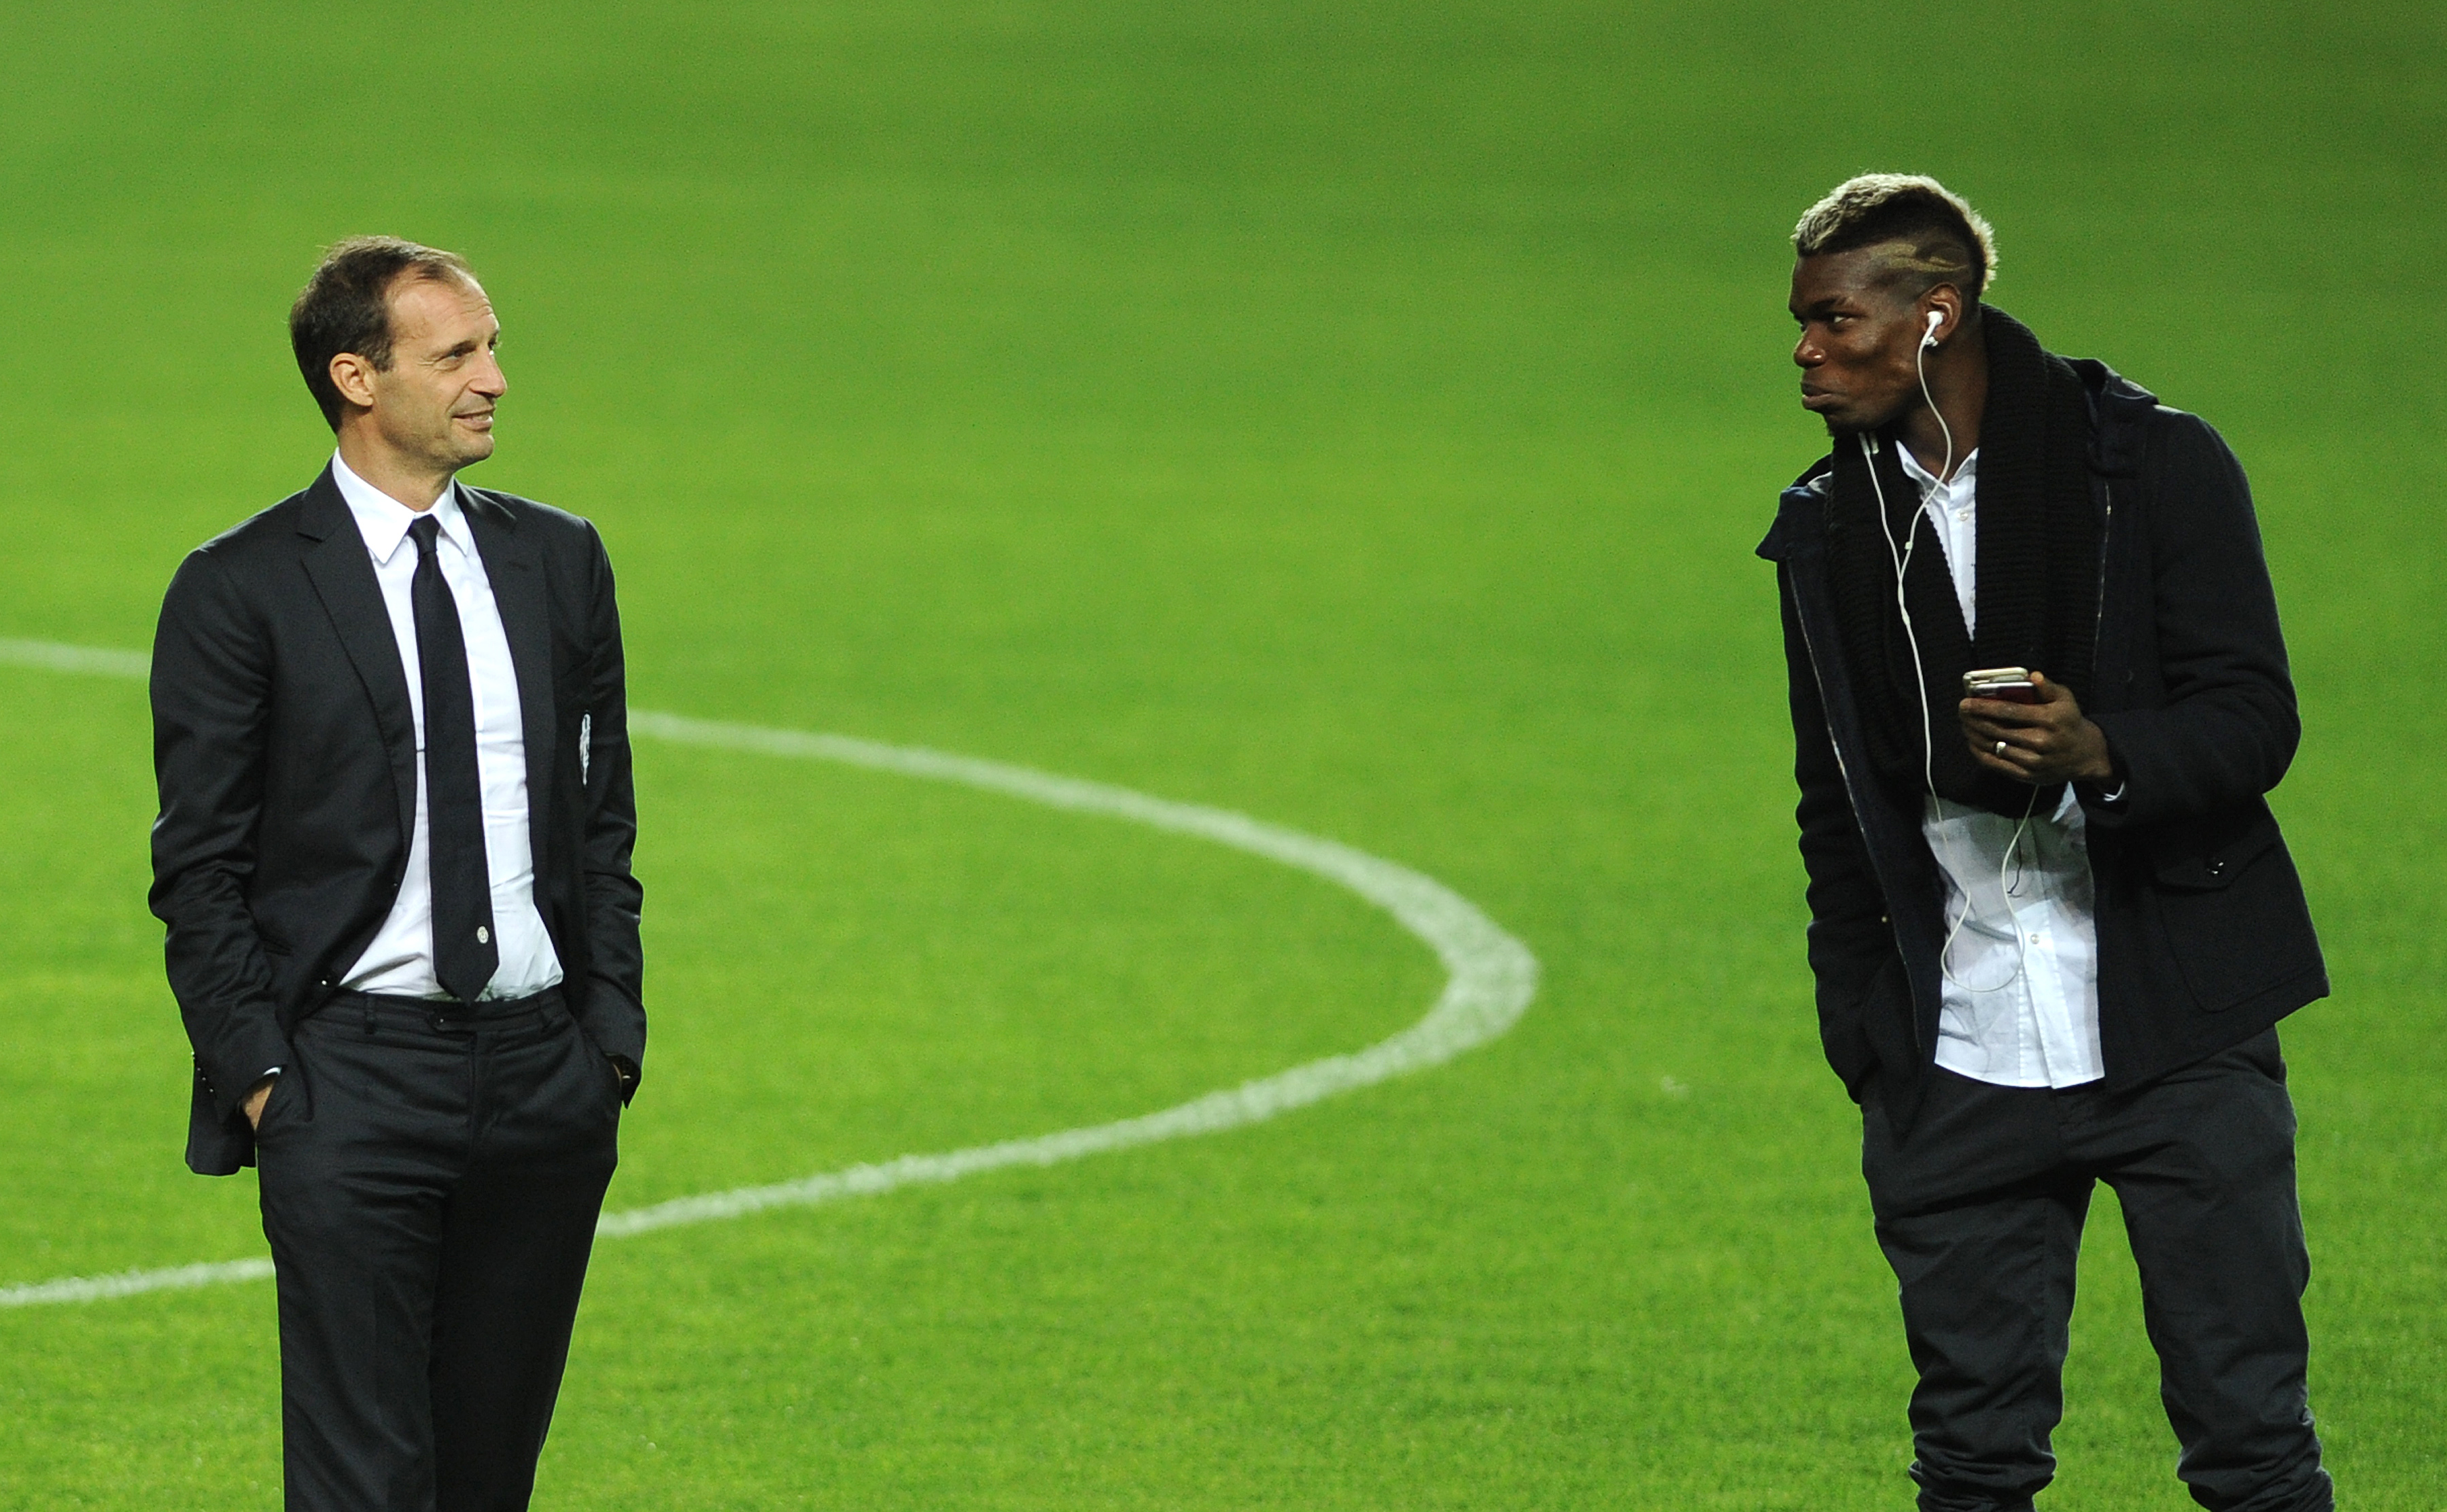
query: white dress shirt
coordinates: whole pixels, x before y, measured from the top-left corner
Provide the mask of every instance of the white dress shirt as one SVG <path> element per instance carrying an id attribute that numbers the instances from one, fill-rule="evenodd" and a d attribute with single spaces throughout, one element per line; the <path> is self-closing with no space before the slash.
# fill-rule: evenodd
<path id="1" fill-rule="evenodd" d="M 498 967 L 483 997 L 515 999 L 561 982 L 562 968 L 536 906 L 523 734 L 516 673 L 503 622 L 454 482 L 429 510 L 438 524 L 437 558 L 442 576 L 458 607 L 474 700 L 476 744 Z M 432 944 L 432 908 L 422 676 L 411 595 L 418 554 L 407 532 L 418 514 L 356 476 L 335 454 L 332 470 L 372 559 L 406 674 L 418 754 L 418 791 L 409 854 L 397 898 L 381 929 L 340 982 L 349 991 L 424 998 L 447 998 L 436 973 Z"/>
<path id="2" fill-rule="evenodd" d="M 2069 784 L 2051 813 L 2033 812 L 2025 822 L 1926 797 L 1923 833 L 1947 882 L 1945 920 L 1949 930 L 1936 1064 L 1973 1080 L 2008 1087 L 2066 1087 L 2100 1079 L 2105 1073 L 2098 1024 L 2095 904 L 2083 809 Z M 1902 466 L 1924 492 L 1925 513 L 1948 565 L 1966 628 L 1976 630 L 1977 451 L 1964 458 L 1950 481 L 1941 483 L 1903 446 L 1897 447 Z M 1946 738 L 1956 728 L 1948 710 L 1932 710 L 1936 738 Z"/>

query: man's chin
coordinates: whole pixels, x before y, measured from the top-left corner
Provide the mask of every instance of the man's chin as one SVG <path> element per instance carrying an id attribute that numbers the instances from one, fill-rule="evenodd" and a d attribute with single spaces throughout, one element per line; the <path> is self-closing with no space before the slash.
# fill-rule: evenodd
<path id="1" fill-rule="evenodd" d="M 1822 411 L 1819 415 L 1831 440 L 1840 440 L 1881 431 L 1898 417 L 1892 415 L 1878 417 L 1866 417 L 1856 412 L 1831 412 Z"/>

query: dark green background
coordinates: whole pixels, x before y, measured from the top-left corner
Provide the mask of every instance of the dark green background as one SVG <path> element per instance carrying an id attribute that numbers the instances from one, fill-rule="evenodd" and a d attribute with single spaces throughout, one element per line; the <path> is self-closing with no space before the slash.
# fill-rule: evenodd
<path id="1" fill-rule="evenodd" d="M 622 1242 L 599 1253 L 540 1507 L 1882 1507 L 1903 1503 L 1907 1363 L 1855 1172 L 1857 1123 L 1817 1055 L 1805 970 L 1772 576 L 1750 556 L 1780 485 L 1822 448 L 1787 366 L 1786 230 L 1811 198 L 1866 167 L 1936 172 L 2000 227 L 1999 305 L 2218 424 L 2254 474 L 2308 732 L 2279 805 L 2321 919 L 2338 994 L 2289 1026 L 2315 1276 L 2314 1406 L 2354 1506 L 2434 1506 L 2441 1350 L 2440 685 L 2443 13 L 2424 6 L 1183 6 L 1017 3 L 928 7 L 87 7 L 0 21 L 0 635 L 136 649 L 181 552 L 310 479 L 330 444 L 290 365 L 280 315 L 323 243 L 382 229 L 467 253 L 506 322 L 501 455 L 472 476 L 594 517 L 619 564 L 637 705 L 975 752 L 1248 811 L 1417 865 L 1475 899 L 1541 955 L 1546 986 L 1513 1036 L 1450 1068 L 1222 1139 Z M 883 777 L 647 746 L 638 772 L 657 1039 L 615 1205 L 1122 1115 L 1392 1032 L 1434 995 L 1434 961 L 1356 899 L 1231 852 Z M 145 714 L 135 684 L 0 670 L 0 1283 L 255 1254 L 251 1179 L 206 1183 L 178 1168 L 185 1054 L 144 911 Z M 262 1285 L 0 1314 L 0 1506 L 243 1507 L 277 1499 L 271 1289 Z M 2112 1202 L 2094 1215 L 2056 1508 L 2184 1506 Z"/>

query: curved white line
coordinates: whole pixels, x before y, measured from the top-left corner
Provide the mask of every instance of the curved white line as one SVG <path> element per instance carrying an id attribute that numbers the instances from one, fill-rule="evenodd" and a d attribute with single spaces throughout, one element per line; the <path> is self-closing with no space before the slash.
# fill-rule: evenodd
<path id="1" fill-rule="evenodd" d="M 1539 965 L 1528 949 L 1465 898 L 1429 877 L 1351 847 L 1219 808 L 1164 800 L 1124 788 L 992 761 L 837 735 L 787 731 L 633 709 L 632 732 L 672 742 L 781 757 L 818 760 L 983 789 L 1061 809 L 1125 820 L 1241 849 L 1333 881 L 1385 910 L 1439 955 L 1450 979 L 1427 1015 L 1409 1028 L 1361 1051 L 1316 1060 L 1150 1114 L 937 1154 L 909 1155 L 787 1181 L 684 1198 L 601 1216 L 598 1235 L 606 1238 L 877 1193 L 1012 1166 L 1046 1166 L 1093 1154 L 1253 1125 L 1334 1096 L 1444 1063 L 1508 1031 L 1523 1015 L 1536 990 Z M 0 1307 L 91 1301 L 145 1292 L 262 1278 L 273 1274 L 271 1261 L 259 1258 L 0 1287 Z M 0 661 L 66 671 L 143 676 L 142 654 L 0 638 Z"/>
<path id="2" fill-rule="evenodd" d="M 47 642 L 0 638 L 0 662 L 57 671 L 127 677 L 142 680 L 149 676 L 149 656 L 143 652 L 81 647 Z"/>
<path id="3" fill-rule="evenodd" d="M 156 1291 L 180 1289 L 271 1278 L 275 1272 L 272 1259 L 259 1257 L 234 1261 L 199 1263 L 158 1270 L 133 1270 L 97 1277 L 66 1277 L 0 1289 L 0 1308 L 89 1302 Z"/>

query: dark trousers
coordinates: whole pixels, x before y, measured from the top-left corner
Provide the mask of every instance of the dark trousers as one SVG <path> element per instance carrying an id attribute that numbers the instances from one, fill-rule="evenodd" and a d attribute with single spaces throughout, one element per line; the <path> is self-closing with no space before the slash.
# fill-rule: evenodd
<path id="1" fill-rule="evenodd" d="M 275 1083 L 258 1129 L 261 1208 L 276 1268 L 280 1325 L 286 1503 L 291 1512 L 496 1512 L 525 1507 L 560 1383 L 601 1198 L 616 1165 L 618 1073 L 580 1032 L 556 992 L 515 1004 L 439 1005 L 343 993 L 296 1029 L 294 1063 Z"/>
<path id="2" fill-rule="evenodd" d="M 2310 1270 L 2295 1195 L 2293 1114 L 2274 1030 L 2139 1089 L 2110 1096 L 2093 1087 L 2060 1090 L 1995 1087 L 1941 1069 L 1907 1140 L 1899 1141 L 1873 1097 L 1865 1108 L 1864 1163 L 1881 1244 L 1897 1276 L 1908 1342 L 1920 1378 L 1909 1407 L 1924 1512 L 1996 1512 L 2027 1507 L 2054 1475 L 2050 1435 L 2062 1413 L 2061 1386 L 2080 1235 L 2095 1181 L 2115 1190 L 2141 1277 L 2147 1331 L 2160 1360 L 2162 1401 L 2182 1447 L 2177 1469 L 2197 1502 L 2214 1512 L 2325 1512 L 2334 1503 L 2306 1401 L 2307 1339 L 2299 1302 Z"/>

